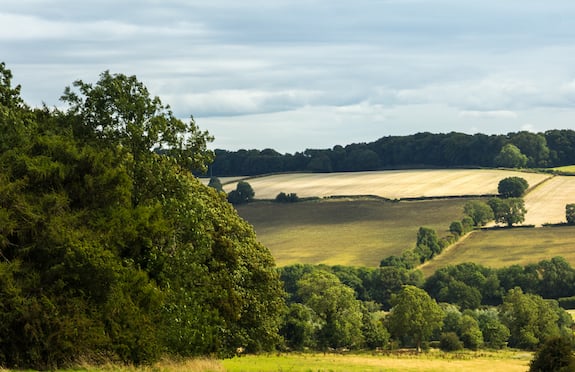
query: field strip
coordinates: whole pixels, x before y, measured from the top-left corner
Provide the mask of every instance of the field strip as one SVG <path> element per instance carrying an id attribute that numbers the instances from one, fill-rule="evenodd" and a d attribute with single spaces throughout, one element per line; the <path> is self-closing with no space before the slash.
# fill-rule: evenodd
<path id="1" fill-rule="evenodd" d="M 575 203 L 575 177 L 571 176 L 555 176 L 532 190 L 525 196 L 525 204 L 527 211 L 524 224 L 539 226 L 546 223 L 560 223 L 566 221 L 565 214 L 565 205 L 569 203 Z"/>
<path id="2" fill-rule="evenodd" d="M 516 176 L 524 178 L 531 185 L 535 185 L 552 176 L 544 174 L 494 169 L 423 169 L 421 170 L 401 170 L 366 172 L 334 173 L 304 173 L 282 174 L 253 178 L 247 180 L 254 190 L 256 199 L 274 199 L 280 192 L 295 193 L 300 197 L 317 197 L 367 195 L 372 195 L 390 199 L 397 199 L 427 197 L 442 197 L 466 195 L 480 195 L 497 194 L 497 187 L 500 180 L 506 177 Z M 224 189 L 227 193 L 235 188 L 235 182 L 224 185 Z"/>

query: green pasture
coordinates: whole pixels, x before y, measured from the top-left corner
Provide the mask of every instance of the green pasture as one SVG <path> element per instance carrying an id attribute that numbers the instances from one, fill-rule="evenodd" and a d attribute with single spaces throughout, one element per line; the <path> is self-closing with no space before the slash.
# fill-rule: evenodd
<path id="1" fill-rule="evenodd" d="M 463 206 L 469 199 L 450 199 L 396 202 L 365 198 L 361 199 L 326 199 L 287 204 L 268 202 L 258 202 L 237 206 L 238 213 L 254 226 L 258 239 L 271 250 L 278 266 L 283 266 L 298 263 L 362 266 L 376 267 L 383 258 L 392 255 L 400 255 L 404 250 L 414 248 L 419 227 L 424 226 L 436 229 L 439 236 L 447 235 L 450 222 L 463 218 Z"/>
<path id="2" fill-rule="evenodd" d="M 422 266 L 421 268 L 425 275 L 430 275 L 439 268 L 449 265 L 453 265 L 465 262 L 472 262 L 486 266 L 496 268 L 517 264 L 522 265 L 539 262 L 544 259 L 549 259 L 555 256 L 563 256 L 571 265 L 575 265 L 575 226 L 562 225 L 560 226 L 550 226 L 535 228 L 526 228 L 522 227 L 479 230 L 473 232 L 456 244 L 449 248 L 440 255 Z"/>
<path id="3" fill-rule="evenodd" d="M 565 166 L 553 168 L 553 170 L 554 170 L 567 173 L 571 173 L 575 174 L 575 165 L 568 165 L 570 166 Z"/>
<path id="4" fill-rule="evenodd" d="M 532 357 L 531 353 L 511 351 L 495 352 L 473 352 L 445 353 L 437 351 L 417 355 L 390 355 L 350 354 L 346 355 L 332 354 L 281 354 L 277 355 L 245 356 L 224 360 L 223 365 L 226 371 L 234 372 L 279 371 L 305 372 L 310 371 L 383 371 L 387 372 L 412 371 L 428 372 L 459 371 L 504 371 L 508 372 L 521 371 L 526 371 Z"/>

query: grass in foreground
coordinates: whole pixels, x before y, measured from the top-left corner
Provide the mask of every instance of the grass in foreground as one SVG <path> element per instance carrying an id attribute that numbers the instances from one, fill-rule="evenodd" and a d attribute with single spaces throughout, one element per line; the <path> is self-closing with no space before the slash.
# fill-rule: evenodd
<path id="1" fill-rule="evenodd" d="M 415 247 L 418 228 L 424 226 L 436 229 L 439 236 L 447 235 L 450 222 L 463 218 L 463 205 L 470 199 L 452 199 L 392 202 L 375 199 L 323 200 L 284 204 L 269 202 L 259 202 L 237 206 L 239 214 L 254 226 L 259 240 L 270 249 L 279 267 L 297 263 L 359 266 L 376 267 L 382 259 L 391 255 L 400 255 L 403 251 Z"/>
<path id="2" fill-rule="evenodd" d="M 536 228 L 504 228 L 489 230 L 481 230 L 472 232 L 468 237 L 445 251 L 439 256 L 423 265 L 421 269 L 427 277 L 441 267 L 467 262 L 472 262 L 494 268 L 509 266 L 514 264 L 525 265 L 531 263 L 536 263 L 544 259 L 549 259 L 555 256 L 563 256 L 571 265 L 575 265 L 575 242 L 573 238 L 575 234 L 575 226 L 561 225 L 563 226 L 551 226 Z"/>
<path id="3" fill-rule="evenodd" d="M 425 371 L 429 372 L 440 371 L 503 371 L 510 372 L 527 370 L 532 354 L 527 352 L 511 351 L 493 352 L 487 351 L 452 353 L 444 353 L 437 350 L 419 355 L 411 355 L 397 356 L 391 355 L 383 356 L 364 354 L 351 354 L 347 355 L 329 354 L 284 354 L 261 356 L 244 356 L 222 361 L 226 371 L 291 371 L 296 372 L 319 371 L 384 371 L 388 372 L 411 371 Z"/>

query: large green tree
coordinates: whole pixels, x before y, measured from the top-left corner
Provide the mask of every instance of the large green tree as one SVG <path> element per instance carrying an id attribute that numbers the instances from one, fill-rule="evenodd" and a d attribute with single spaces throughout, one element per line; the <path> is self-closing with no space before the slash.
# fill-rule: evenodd
<path id="1" fill-rule="evenodd" d="M 392 300 L 392 308 L 387 320 L 387 324 L 391 334 L 398 340 L 411 340 L 417 348 L 418 351 L 421 350 L 422 343 L 429 340 L 433 332 L 441 328 L 444 316 L 444 314 L 439 305 L 423 290 L 414 286 L 406 285 L 402 289 Z"/>
<path id="2" fill-rule="evenodd" d="M 509 291 L 505 298 L 500 310 L 501 318 L 503 322 L 510 330 L 509 346 L 530 349 L 534 349 L 540 344 L 552 337 L 560 336 L 559 317 L 557 310 L 553 305 L 551 301 L 544 300 L 539 296 L 531 294 L 525 294 L 520 288 L 516 288 Z"/>
<path id="3" fill-rule="evenodd" d="M 321 270 L 317 270 L 303 276 L 298 282 L 298 293 L 305 305 L 312 309 L 320 326 L 317 330 L 316 339 L 319 347 L 323 349 L 332 348 L 350 348 L 360 346 L 363 342 L 363 337 L 361 332 L 363 317 L 361 303 L 356 299 L 353 289 L 341 283 L 339 279 L 334 274 Z"/>
<path id="4" fill-rule="evenodd" d="M 177 119 L 133 77 L 103 73 L 97 84 L 74 83 L 79 92 L 67 89 L 63 99 L 71 105 L 67 110 L 29 109 L 18 96 L 19 89 L 10 86 L 11 73 L 2 65 L 0 69 L 0 127 L 9 129 L 0 139 L 0 366 L 52 369 L 68 365 L 79 359 L 144 363 L 154 361 L 164 352 L 185 355 L 231 355 L 239 347 L 252 351 L 273 348 L 278 342 L 278 329 L 283 306 L 283 292 L 270 252 L 257 241 L 253 228 L 240 218 L 222 193 L 202 185 L 191 173 L 190 169 L 203 169 L 212 156 L 205 146 L 210 135 L 199 130 L 192 121 L 186 124 Z"/>
<path id="5" fill-rule="evenodd" d="M 493 211 L 495 222 L 507 224 L 510 227 L 515 224 L 524 223 L 526 211 L 524 200 L 521 198 L 509 198 L 505 199 L 497 198 L 491 198 L 488 203 Z"/>

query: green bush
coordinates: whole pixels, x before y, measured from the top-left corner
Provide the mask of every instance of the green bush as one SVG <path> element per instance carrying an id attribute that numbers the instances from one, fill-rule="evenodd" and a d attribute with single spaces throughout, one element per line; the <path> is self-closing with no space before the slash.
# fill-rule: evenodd
<path id="1" fill-rule="evenodd" d="M 281 192 L 276 196 L 275 200 L 276 202 L 285 203 L 291 203 L 298 202 L 299 198 L 296 193 L 291 193 L 287 194 L 283 192 Z"/>
<path id="2" fill-rule="evenodd" d="M 547 340 L 539 350 L 535 354 L 533 359 L 530 364 L 529 372 L 570 372 L 575 371 L 575 358 L 572 349 L 571 342 L 563 338 L 558 337 Z"/>
<path id="3" fill-rule="evenodd" d="M 463 350 L 463 342 L 461 342 L 458 336 L 455 332 L 442 333 L 440 338 L 439 347 L 442 351 L 448 351 L 446 352 L 452 351 Z"/>

